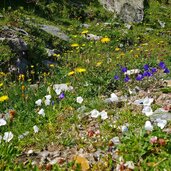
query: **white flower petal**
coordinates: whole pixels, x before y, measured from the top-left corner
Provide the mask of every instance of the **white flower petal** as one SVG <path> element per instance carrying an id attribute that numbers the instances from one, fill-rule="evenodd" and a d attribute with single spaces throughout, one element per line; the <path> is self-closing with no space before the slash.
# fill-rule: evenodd
<path id="1" fill-rule="evenodd" d="M 47 99 L 44 101 L 46 106 L 49 106 L 51 101 L 48 99 Z"/>
<path id="2" fill-rule="evenodd" d="M 55 89 L 56 94 L 59 95 L 61 94 L 61 89 Z"/>
<path id="3" fill-rule="evenodd" d="M 106 112 L 103 110 L 104 111 L 100 112 L 101 119 L 104 120 L 108 118 L 107 112 Z"/>
<path id="4" fill-rule="evenodd" d="M 128 161 L 123 165 L 129 169 L 134 170 L 135 167 L 133 161 Z"/>
<path id="5" fill-rule="evenodd" d="M 166 126 L 167 122 L 167 120 L 163 120 L 159 118 L 156 119 L 157 125 L 157 126 L 161 128 L 162 129 Z"/>
<path id="6" fill-rule="evenodd" d="M 111 102 L 118 101 L 119 100 L 117 95 L 114 93 L 112 93 L 110 98 Z"/>
<path id="7" fill-rule="evenodd" d="M 143 113 L 147 116 L 151 116 L 153 113 L 152 108 L 149 106 L 144 106 L 143 111 L 142 109 L 142 113 Z"/>
<path id="8" fill-rule="evenodd" d="M 53 97 L 51 95 L 47 95 L 45 96 L 46 100 L 49 100 Z"/>
<path id="9" fill-rule="evenodd" d="M 43 108 L 39 110 L 38 114 L 44 116 L 45 116 L 45 113 Z"/>
<path id="10" fill-rule="evenodd" d="M 124 133 L 128 131 L 128 127 L 125 125 L 124 124 L 121 128 L 122 133 Z"/>
<path id="11" fill-rule="evenodd" d="M 145 124 L 144 128 L 146 129 L 144 130 L 151 131 L 153 130 L 153 126 L 150 121 L 146 121 Z"/>
<path id="12" fill-rule="evenodd" d="M 83 98 L 80 96 L 76 98 L 77 103 L 81 104 L 83 102 Z"/>
<path id="13" fill-rule="evenodd" d="M 42 100 L 40 99 L 35 102 L 35 103 L 37 106 L 41 106 Z"/>
<path id="14" fill-rule="evenodd" d="M 114 137 L 109 141 L 112 141 L 114 145 L 116 145 L 120 144 L 120 142 L 119 137 Z"/>
<path id="15" fill-rule="evenodd" d="M 5 132 L 3 138 L 4 141 L 9 142 L 11 141 L 13 137 L 13 133 L 11 132 Z"/>
<path id="16" fill-rule="evenodd" d="M 92 118 L 98 118 L 96 117 L 100 116 L 99 110 L 98 112 L 96 109 L 92 110 L 90 113 Z"/>
<path id="17" fill-rule="evenodd" d="M 144 107 L 145 106 L 148 105 L 148 106 L 152 104 L 150 103 L 152 103 L 154 99 L 152 98 L 150 98 L 146 97 L 143 102 Z"/>
<path id="18" fill-rule="evenodd" d="M 5 121 L 2 117 L 0 120 L 0 126 L 3 126 L 7 124 L 6 119 Z"/>
<path id="19" fill-rule="evenodd" d="M 39 132 L 39 128 L 35 125 L 33 127 L 34 133 L 38 133 Z"/>

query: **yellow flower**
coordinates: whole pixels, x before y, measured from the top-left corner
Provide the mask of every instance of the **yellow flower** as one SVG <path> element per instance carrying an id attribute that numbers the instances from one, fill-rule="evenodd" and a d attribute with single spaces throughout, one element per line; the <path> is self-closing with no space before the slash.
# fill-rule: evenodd
<path id="1" fill-rule="evenodd" d="M 88 30 L 84 30 L 84 32 L 83 30 L 81 34 L 87 34 L 88 32 Z"/>
<path id="2" fill-rule="evenodd" d="M 4 72 L 0 72 L 0 77 L 2 77 L 6 75 Z"/>
<path id="3" fill-rule="evenodd" d="M 79 47 L 79 44 L 75 43 L 70 45 L 72 46 L 70 47 Z"/>
<path id="4" fill-rule="evenodd" d="M 34 68 L 34 65 L 31 65 L 31 68 Z"/>
<path id="5" fill-rule="evenodd" d="M 3 83 L 0 83 L 0 87 L 4 86 L 3 85 Z"/>
<path id="6" fill-rule="evenodd" d="M 75 68 L 75 72 L 82 73 L 82 72 L 86 72 L 86 69 L 78 67 L 79 68 Z"/>
<path id="7" fill-rule="evenodd" d="M 25 86 L 23 84 L 21 87 L 22 92 L 23 91 L 25 90 Z"/>
<path id="8" fill-rule="evenodd" d="M 18 80 L 23 81 L 24 81 L 25 76 L 22 74 L 20 74 L 18 78 Z"/>
<path id="9" fill-rule="evenodd" d="M 120 48 L 116 47 L 118 48 L 115 48 L 116 53 L 117 52 L 120 51 Z"/>
<path id="10" fill-rule="evenodd" d="M 102 43 L 106 43 L 110 42 L 110 38 L 106 37 L 102 38 L 101 41 Z"/>
<path id="11" fill-rule="evenodd" d="M 0 102 L 2 102 L 8 100 L 10 98 L 6 95 L 0 97 Z"/>
<path id="12" fill-rule="evenodd" d="M 54 67 L 54 64 L 52 64 L 48 65 L 52 68 Z"/>
<path id="13" fill-rule="evenodd" d="M 68 73 L 68 76 L 74 75 L 74 73 L 76 72 L 72 71 Z"/>
<path id="14" fill-rule="evenodd" d="M 96 65 L 97 67 L 101 65 L 103 63 L 101 62 L 97 62 Z"/>

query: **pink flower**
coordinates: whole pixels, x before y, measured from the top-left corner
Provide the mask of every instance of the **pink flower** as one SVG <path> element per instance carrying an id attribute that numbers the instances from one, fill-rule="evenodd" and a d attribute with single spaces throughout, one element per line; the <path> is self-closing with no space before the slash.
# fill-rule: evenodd
<path id="1" fill-rule="evenodd" d="M 150 138 L 150 143 L 153 144 L 157 143 L 157 139 L 159 139 L 155 136 Z"/>

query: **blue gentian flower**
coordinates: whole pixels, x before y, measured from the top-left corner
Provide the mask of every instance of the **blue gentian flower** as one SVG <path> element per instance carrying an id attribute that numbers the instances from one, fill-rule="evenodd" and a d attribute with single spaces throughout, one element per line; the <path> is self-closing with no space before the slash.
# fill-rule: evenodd
<path id="1" fill-rule="evenodd" d="M 161 61 L 158 66 L 162 69 L 165 69 L 166 67 L 165 63 Z"/>
<path id="2" fill-rule="evenodd" d="M 126 75 L 126 77 L 124 79 L 125 82 L 128 82 L 130 79 L 128 75 Z"/>
<path id="3" fill-rule="evenodd" d="M 149 66 L 150 65 L 146 64 L 143 66 L 144 70 L 147 70 L 145 71 L 149 70 Z"/>
<path id="4" fill-rule="evenodd" d="M 165 68 L 164 71 L 164 73 L 168 73 L 166 74 L 170 73 L 170 70 L 167 68 Z"/>
<path id="5" fill-rule="evenodd" d="M 121 70 L 123 73 L 127 72 L 127 67 L 122 67 Z"/>
<path id="6" fill-rule="evenodd" d="M 157 68 L 151 68 L 151 70 L 152 74 L 156 72 L 157 72 Z"/>
<path id="7" fill-rule="evenodd" d="M 117 75 L 115 75 L 114 78 L 115 80 L 119 80 L 119 76 Z"/>
<path id="8" fill-rule="evenodd" d="M 59 95 L 59 99 L 63 99 L 65 97 L 64 93 L 62 93 Z"/>
<path id="9" fill-rule="evenodd" d="M 137 81 L 140 81 L 144 78 L 142 74 L 138 74 L 136 78 Z"/>

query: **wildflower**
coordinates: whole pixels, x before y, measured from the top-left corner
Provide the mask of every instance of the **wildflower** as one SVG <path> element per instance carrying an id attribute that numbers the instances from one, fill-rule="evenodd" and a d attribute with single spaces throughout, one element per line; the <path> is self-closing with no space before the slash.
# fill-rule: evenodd
<path id="1" fill-rule="evenodd" d="M 152 76 L 152 73 L 148 71 L 144 71 L 143 76 L 144 77 L 148 77 Z"/>
<path id="2" fill-rule="evenodd" d="M 138 74 L 136 78 L 137 81 L 141 81 L 144 77 L 142 74 Z"/>
<path id="3" fill-rule="evenodd" d="M 162 138 L 159 138 L 158 143 L 161 147 L 162 146 L 166 145 L 166 140 Z"/>
<path id="4" fill-rule="evenodd" d="M 0 87 L 4 86 L 3 85 L 3 83 L 0 83 Z"/>
<path id="5" fill-rule="evenodd" d="M 115 48 L 116 53 L 117 52 L 120 51 L 120 48 L 116 47 L 118 48 Z"/>
<path id="6" fill-rule="evenodd" d="M 44 109 L 43 108 L 39 110 L 38 114 L 43 116 L 44 118 L 45 114 Z"/>
<path id="7" fill-rule="evenodd" d="M 126 77 L 124 79 L 125 82 L 128 82 L 130 79 L 128 75 L 126 75 Z"/>
<path id="8" fill-rule="evenodd" d="M 81 104 L 83 102 L 83 98 L 80 96 L 76 98 L 77 103 Z"/>
<path id="9" fill-rule="evenodd" d="M 53 97 L 51 95 L 47 95 L 45 96 L 46 100 L 49 100 Z"/>
<path id="10" fill-rule="evenodd" d="M 97 118 L 100 114 L 98 110 L 95 109 L 90 112 L 92 118 Z"/>
<path id="11" fill-rule="evenodd" d="M 128 131 L 128 127 L 125 125 L 124 124 L 121 128 L 122 133 L 124 133 Z"/>
<path id="12" fill-rule="evenodd" d="M 119 145 L 120 143 L 119 137 L 113 137 L 110 141 L 115 145 Z"/>
<path id="13" fill-rule="evenodd" d="M 41 106 L 42 100 L 40 99 L 35 102 L 35 103 L 37 106 Z"/>
<path id="14" fill-rule="evenodd" d="M 166 74 L 171 72 L 170 71 L 168 68 L 165 68 L 164 70 L 164 74 L 165 72 Z"/>
<path id="15" fill-rule="evenodd" d="M 110 38 L 106 37 L 105 37 L 100 40 L 102 43 L 106 43 L 110 42 Z"/>
<path id="16" fill-rule="evenodd" d="M 126 167 L 131 170 L 134 170 L 135 168 L 133 161 L 128 161 L 123 165 Z M 126 168 L 125 170 L 127 170 Z"/>
<path id="17" fill-rule="evenodd" d="M 150 121 L 146 121 L 145 124 L 144 128 L 146 129 L 144 130 L 151 131 L 153 130 L 153 126 Z"/>
<path id="18" fill-rule="evenodd" d="M 51 101 L 48 99 L 47 99 L 43 102 L 45 102 L 45 106 L 49 106 Z"/>
<path id="19" fill-rule="evenodd" d="M 166 67 L 165 63 L 161 61 L 158 65 L 161 69 L 165 69 Z"/>
<path id="20" fill-rule="evenodd" d="M 6 95 L 4 95 L 0 97 L 0 102 L 3 102 L 8 100 L 10 98 Z"/>
<path id="21" fill-rule="evenodd" d="M 101 119 L 104 120 L 108 118 L 107 112 L 106 112 L 103 110 L 104 111 L 100 112 Z"/>
<path id="22" fill-rule="evenodd" d="M 61 91 L 61 89 L 55 89 L 56 94 L 59 95 L 60 95 Z"/>
<path id="23" fill-rule="evenodd" d="M 13 136 L 12 132 L 5 132 L 3 138 L 4 141 L 6 142 L 10 142 L 12 140 Z"/>
<path id="24" fill-rule="evenodd" d="M 127 72 L 127 67 L 121 67 L 121 71 L 124 73 Z"/>
<path id="25" fill-rule="evenodd" d="M 167 122 L 167 120 L 163 120 L 159 118 L 156 119 L 157 125 L 157 126 L 161 128 L 162 129 L 166 126 Z"/>
<path id="26" fill-rule="evenodd" d="M 151 72 L 152 74 L 156 72 L 157 72 L 157 68 L 151 68 Z"/>
<path id="27" fill-rule="evenodd" d="M 101 62 L 97 62 L 96 65 L 97 67 L 101 65 L 103 63 Z"/>
<path id="28" fill-rule="evenodd" d="M 80 33 L 82 34 L 87 34 L 88 32 L 88 30 L 85 30 Z"/>
<path id="29" fill-rule="evenodd" d="M 146 64 L 143 66 L 144 70 L 147 70 L 145 71 L 149 70 L 149 66 L 150 65 Z"/>
<path id="30" fill-rule="evenodd" d="M 38 133 L 39 132 L 39 128 L 35 125 L 33 127 L 34 133 Z"/>
<path id="31" fill-rule="evenodd" d="M 0 72 L 0 77 L 6 76 L 7 75 L 3 72 Z"/>
<path id="32" fill-rule="evenodd" d="M 24 81 L 25 77 L 24 74 L 20 74 L 18 77 L 19 82 L 20 81 Z"/>
<path id="33" fill-rule="evenodd" d="M 150 138 L 150 143 L 153 144 L 157 143 L 157 139 L 159 139 L 155 136 Z"/>
<path id="34" fill-rule="evenodd" d="M 0 120 L 0 126 L 2 126 L 6 125 L 7 122 L 2 118 Z"/>
<path id="35" fill-rule="evenodd" d="M 63 94 L 62 92 L 59 96 L 59 99 L 63 99 L 65 96 L 64 92 Z"/>
<path id="36" fill-rule="evenodd" d="M 70 47 L 79 47 L 79 44 L 75 43 L 70 45 L 72 46 Z"/>
<path id="37" fill-rule="evenodd" d="M 114 78 L 115 80 L 119 80 L 119 76 L 117 75 L 115 75 Z"/>
<path id="38" fill-rule="evenodd" d="M 151 116 L 153 113 L 152 108 L 149 106 L 144 106 L 143 111 L 142 109 L 142 113 L 143 113 L 147 116 Z"/>
<path id="39" fill-rule="evenodd" d="M 75 68 L 75 72 L 82 73 L 82 72 L 86 72 L 86 69 L 78 67 L 79 68 Z"/>
<path id="40" fill-rule="evenodd" d="M 68 73 L 68 76 L 74 75 L 74 73 L 76 72 L 72 71 Z"/>
<path id="41" fill-rule="evenodd" d="M 54 64 L 52 64 L 48 65 L 52 68 L 54 68 Z"/>
<path id="42" fill-rule="evenodd" d="M 150 106 L 151 104 L 154 100 L 155 99 L 151 98 L 145 97 L 143 100 L 143 105 L 146 106 Z"/>

